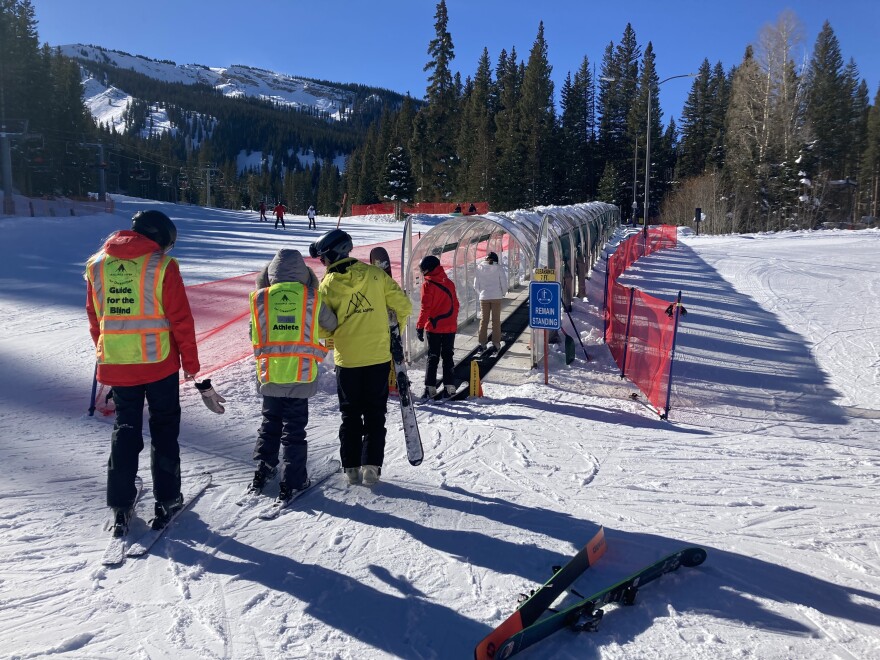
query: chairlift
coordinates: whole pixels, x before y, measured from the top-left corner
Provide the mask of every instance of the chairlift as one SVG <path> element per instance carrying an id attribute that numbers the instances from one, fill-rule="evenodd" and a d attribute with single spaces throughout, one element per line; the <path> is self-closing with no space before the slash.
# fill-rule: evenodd
<path id="1" fill-rule="evenodd" d="M 51 162 L 47 150 L 42 147 L 37 147 L 35 148 L 31 148 L 28 152 L 28 166 L 33 172 L 42 173 L 48 172 L 51 166 Z"/>
<path id="2" fill-rule="evenodd" d="M 64 167 L 71 170 L 79 169 L 80 163 L 80 153 L 68 143 L 65 149 Z"/>
<path id="3" fill-rule="evenodd" d="M 181 189 L 188 189 L 190 185 L 189 176 L 185 169 L 182 167 L 178 176 L 178 187 Z"/>
<path id="4" fill-rule="evenodd" d="M 141 181 L 149 181 L 151 177 L 150 173 L 145 169 L 140 161 L 138 161 L 134 168 L 130 169 L 130 174 L 133 179 Z"/>
<path id="5" fill-rule="evenodd" d="M 166 167 L 163 167 L 162 170 L 157 177 L 157 181 L 161 186 L 166 187 L 170 186 L 171 182 L 171 177 L 168 172 Z"/>

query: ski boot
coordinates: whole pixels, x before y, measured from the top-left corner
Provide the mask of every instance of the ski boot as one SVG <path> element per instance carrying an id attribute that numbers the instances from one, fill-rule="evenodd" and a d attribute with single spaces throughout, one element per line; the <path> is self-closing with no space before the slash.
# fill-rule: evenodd
<path id="1" fill-rule="evenodd" d="M 170 521 L 183 507 L 183 497 L 181 493 L 175 499 L 163 502 L 156 502 L 154 508 L 155 515 L 151 523 L 151 529 L 156 530 L 164 528 Z"/>

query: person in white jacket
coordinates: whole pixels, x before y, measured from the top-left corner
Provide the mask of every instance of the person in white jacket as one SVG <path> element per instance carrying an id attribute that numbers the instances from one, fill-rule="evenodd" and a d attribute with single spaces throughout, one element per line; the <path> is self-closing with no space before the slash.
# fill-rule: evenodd
<path id="1" fill-rule="evenodd" d="M 492 341 L 495 350 L 501 349 L 501 304 L 507 292 L 507 281 L 502 267 L 498 262 L 497 253 L 489 252 L 484 261 L 477 265 L 476 274 L 474 285 L 479 297 L 481 310 L 481 319 L 479 329 L 479 351 L 487 350 L 488 327 L 490 316 L 492 323 Z"/>

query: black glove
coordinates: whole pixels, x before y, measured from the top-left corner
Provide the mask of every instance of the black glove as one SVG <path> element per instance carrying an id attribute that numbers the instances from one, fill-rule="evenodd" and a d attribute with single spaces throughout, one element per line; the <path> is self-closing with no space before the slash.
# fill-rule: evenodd
<path id="1" fill-rule="evenodd" d="M 220 395 L 213 389 L 210 379 L 206 379 L 201 382 L 195 382 L 195 385 L 202 397 L 205 406 L 214 413 L 221 414 L 225 413 L 225 408 L 221 404 L 227 400 Z"/>
<path id="2" fill-rule="evenodd" d="M 422 328 L 417 328 L 416 332 L 417 338 L 420 342 L 424 342 L 424 329 Z"/>

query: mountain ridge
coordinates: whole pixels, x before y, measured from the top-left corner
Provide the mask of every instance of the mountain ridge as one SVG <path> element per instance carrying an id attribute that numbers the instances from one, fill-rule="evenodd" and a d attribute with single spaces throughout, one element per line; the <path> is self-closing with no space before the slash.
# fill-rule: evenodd
<path id="1" fill-rule="evenodd" d="M 77 61 L 86 69 L 91 71 L 89 64 L 96 64 L 130 70 L 163 82 L 191 85 L 203 84 L 215 89 L 227 97 L 248 97 L 268 101 L 283 107 L 298 109 L 311 108 L 337 121 L 350 117 L 356 102 L 355 94 L 342 86 L 272 71 L 244 64 L 234 64 L 228 67 L 212 67 L 202 64 L 178 64 L 169 60 L 159 60 L 93 45 L 68 44 L 57 47 L 60 53 Z"/>

